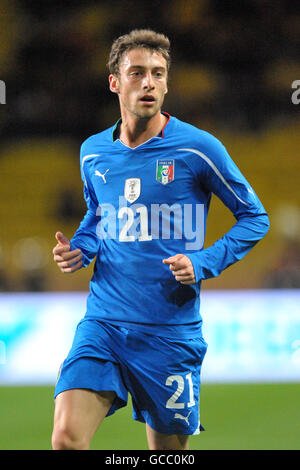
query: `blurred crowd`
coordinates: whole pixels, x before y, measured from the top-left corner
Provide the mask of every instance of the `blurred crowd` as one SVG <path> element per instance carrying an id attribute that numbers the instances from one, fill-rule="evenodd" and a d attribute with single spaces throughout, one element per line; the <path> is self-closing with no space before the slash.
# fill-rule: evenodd
<path id="1" fill-rule="evenodd" d="M 78 163 L 79 144 L 88 136 L 112 125 L 119 117 L 118 102 L 108 89 L 108 70 L 106 65 L 112 40 L 134 28 L 150 28 L 166 34 L 171 40 L 172 63 L 170 77 L 170 89 L 165 102 L 165 111 L 221 137 L 218 133 L 228 136 L 228 142 L 234 142 L 246 134 L 251 134 L 253 142 L 268 130 L 288 127 L 298 120 L 300 108 L 291 102 L 291 83 L 300 77 L 300 3 L 295 0 L 250 0 L 226 2 L 221 0 L 124 1 L 92 0 L 79 1 L 33 0 L 1 0 L 0 57 L 0 79 L 6 83 L 6 105 L 0 105 L 0 172 L 2 180 L 12 178 L 12 172 L 18 166 L 20 173 L 17 181 L 19 198 L 10 202 L 8 208 L 9 184 L 1 187 L 0 213 L 8 222 L 2 225 L 0 236 L 0 290 L 46 290 L 58 288 L 49 272 L 49 240 L 46 235 L 60 222 L 71 231 L 80 221 L 83 211 Z M 282 260 L 280 253 L 274 253 L 273 267 L 270 263 L 270 273 L 261 274 L 259 287 L 299 287 L 299 259 L 298 232 L 292 239 L 293 250 L 288 250 L 290 261 Z M 30 222 L 23 205 L 26 200 L 21 178 L 27 170 L 34 191 L 33 198 L 26 197 L 33 213 Z M 64 159 L 63 167 L 70 177 L 66 185 L 64 176 L 57 182 L 57 158 Z M 276 274 L 282 263 L 286 271 L 292 262 L 292 281 L 287 274 L 282 282 Z M 7 262 L 7 251 L 13 247 L 13 254 L 19 253 L 16 263 Z M 299 215 L 299 203 L 294 192 L 288 199 Z M 277 245 L 285 254 L 285 236 Z M 40 208 L 33 209 L 39 196 L 44 201 Z M 236 280 L 234 276 L 227 286 L 234 287 Z M 261 182 L 261 196 L 264 203 L 264 186 Z M 43 165 L 47 165 L 47 172 L 42 177 Z M 245 157 L 245 168 L 252 154 Z M 79 288 L 77 283 L 67 288 Z M 32 258 L 37 260 L 32 269 Z M 9 280 L 6 271 L 11 271 Z M 256 175 L 254 170 L 254 188 Z"/>
<path id="2" fill-rule="evenodd" d="M 173 66 L 169 99 L 167 105 L 170 112 L 197 122 L 225 124 L 237 130 L 246 128 L 257 129 L 297 112 L 296 107 L 290 105 L 291 84 L 300 74 L 300 3 L 294 0 L 245 0 L 241 2 L 225 2 L 221 0 L 182 0 L 142 2 L 116 0 L 112 3 L 106 0 L 93 1 L 17 0 L 2 0 L 1 41 L 0 64 L 1 78 L 7 82 L 9 110 L 1 120 L 0 131 L 2 136 L 49 135 L 65 134 L 78 138 L 109 126 L 117 116 L 116 103 L 108 89 L 106 64 L 112 40 L 136 27 L 150 27 L 168 35 L 172 43 Z"/>

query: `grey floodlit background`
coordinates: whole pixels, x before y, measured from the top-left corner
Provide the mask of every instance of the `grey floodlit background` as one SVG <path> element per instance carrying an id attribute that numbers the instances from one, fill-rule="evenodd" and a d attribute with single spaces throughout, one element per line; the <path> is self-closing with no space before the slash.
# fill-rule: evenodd
<path id="1" fill-rule="evenodd" d="M 203 389 L 203 414 L 210 430 L 193 444 L 195 448 L 300 448 L 299 407 L 296 402 L 300 378 L 299 344 L 300 336 L 299 303 L 299 238 L 300 230 L 299 191 L 300 105 L 292 104 L 293 82 L 300 79 L 300 5 L 296 0 L 225 2 L 220 0 L 126 1 L 68 1 L 0 0 L 0 79 L 6 84 L 6 104 L 0 104 L 0 312 L 0 419 L 1 423 L 0 448 L 48 448 L 53 408 L 52 398 L 53 372 L 71 339 L 75 320 L 84 314 L 84 302 L 93 265 L 73 276 L 62 276 L 52 261 L 55 231 L 61 230 L 71 238 L 85 211 L 79 167 L 79 146 L 86 137 L 110 126 L 119 118 L 118 100 L 108 90 L 107 59 L 112 40 L 134 28 L 150 27 L 169 36 L 173 48 L 169 90 L 163 110 L 218 136 L 256 191 L 270 216 L 271 228 L 266 238 L 241 262 L 225 271 L 220 277 L 203 283 L 203 312 L 209 345 Z M 221 236 L 235 221 L 230 213 L 214 196 L 208 220 L 206 247 Z M 130 448 L 136 442 L 139 424 L 133 423 L 131 441 L 95 441 L 95 447 L 119 445 Z M 273 372 L 279 363 L 279 371 L 293 371 L 293 375 L 264 375 L 259 362 Z M 107 421 L 114 431 L 121 428 L 121 413 Z M 46 338 L 58 345 L 54 351 L 45 347 Z M 221 383 L 213 386 L 210 375 L 213 370 Z M 260 350 L 265 360 L 252 362 Z M 47 370 L 51 371 L 50 384 L 46 384 Z M 233 369 L 241 374 L 237 378 L 229 374 Z M 240 389 L 236 383 L 240 378 L 244 382 Z M 35 403 L 41 403 L 37 417 Z M 212 361 L 221 356 L 223 363 Z M 261 385 L 254 385 L 257 377 Z"/>

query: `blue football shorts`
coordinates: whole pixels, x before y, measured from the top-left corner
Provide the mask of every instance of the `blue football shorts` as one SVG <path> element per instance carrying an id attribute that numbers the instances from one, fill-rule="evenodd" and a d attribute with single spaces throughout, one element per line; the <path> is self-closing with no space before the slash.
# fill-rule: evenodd
<path id="1" fill-rule="evenodd" d="M 200 374 L 202 362 L 208 346 L 202 337 L 189 339 L 175 339 L 151 335 L 118 326 L 84 318 L 78 324 L 71 349 L 61 367 L 55 389 L 55 397 L 61 392 L 72 389 L 89 389 L 95 391 L 114 391 L 117 395 L 107 415 L 111 415 L 118 409 L 127 405 L 128 391 L 132 397 L 133 413 L 133 419 L 146 423 L 153 429 L 161 433 L 190 435 L 197 434 L 204 429 L 200 424 L 199 400 L 200 396 Z"/>

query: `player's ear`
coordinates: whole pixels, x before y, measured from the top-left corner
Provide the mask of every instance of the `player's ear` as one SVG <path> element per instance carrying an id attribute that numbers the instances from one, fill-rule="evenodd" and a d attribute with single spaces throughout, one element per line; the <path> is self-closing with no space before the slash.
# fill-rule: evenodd
<path id="1" fill-rule="evenodd" d="M 110 91 L 111 91 L 118 94 L 120 89 L 119 82 L 119 81 L 118 77 L 112 74 L 110 74 L 109 77 L 109 83 Z"/>
<path id="2" fill-rule="evenodd" d="M 168 92 L 168 77 L 167 75 L 166 85 L 164 94 L 166 95 Z"/>

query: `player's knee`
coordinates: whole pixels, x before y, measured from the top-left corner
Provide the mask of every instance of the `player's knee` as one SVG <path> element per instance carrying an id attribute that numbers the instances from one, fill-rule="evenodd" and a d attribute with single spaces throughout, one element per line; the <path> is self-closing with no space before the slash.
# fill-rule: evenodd
<path id="1" fill-rule="evenodd" d="M 149 446 L 149 450 L 159 450 L 163 451 L 172 450 L 189 450 L 189 446 L 187 444 L 183 446 L 176 443 L 172 444 L 160 443 L 156 443 L 156 444 L 150 447 Z"/>
<path id="2" fill-rule="evenodd" d="M 159 436 L 157 432 L 154 436 L 152 434 L 148 435 L 149 450 L 164 450 L 162 451 L 171 450 L 189 450 L 189 435 L 160 435 Z"/>
<path id="3" fill-rule="evenodd" d="M 83 436 L 78 435 L 71 430 L 65 427 L 55 427 L 52 436 L 52 446 L 53 450 L 84 450 L 89 448 L 89 441 Z"/>

